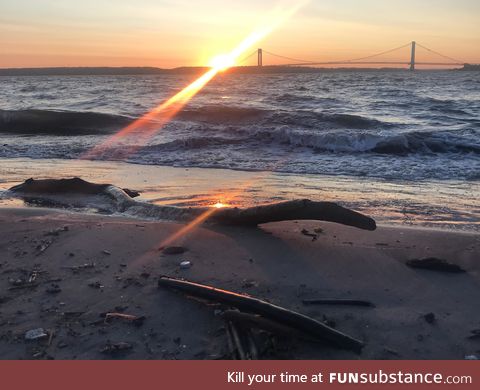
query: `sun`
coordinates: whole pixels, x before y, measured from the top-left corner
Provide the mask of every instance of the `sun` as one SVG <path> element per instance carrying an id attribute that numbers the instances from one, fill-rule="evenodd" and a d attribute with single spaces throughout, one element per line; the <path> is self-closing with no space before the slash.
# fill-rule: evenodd
<path id="1" fill-rule="evenodd" d="M 222 54 L 215 57 L 210 61 L 210 66 L 218 71 L 224 71 L 229 68 L 235 65 L 235 58 L 231 55 Z"/>

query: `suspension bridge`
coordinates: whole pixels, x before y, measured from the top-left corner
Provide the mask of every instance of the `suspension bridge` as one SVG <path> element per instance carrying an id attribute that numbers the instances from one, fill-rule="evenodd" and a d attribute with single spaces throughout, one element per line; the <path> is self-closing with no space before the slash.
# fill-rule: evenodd
<path id="1" fill-rule="evenodd" d="M 261 67 L 265 65 L 264 60 L 265 54 L 275 58 L 288 61 L 289 62 L 269 66 L 311 66 L 334 65 L 407 65 L 411 71 L 415 70 L 416 66 L 463 66 L 467 62 L 456 59 L 433 50 L 419 43 L 413 41 L 404 45 L 363 57 L 345 60 L 331 61 L 315 61 L 288 57 L 270 52 L 264 49 L 260 48 L 244 58 L 239 63 L 239 65 L 245 64 L 249 60 L 256 57 L 257 61 L 257 66 Z M 396 52 L 410 47 L 409 54 L 409 58 L 402 60 L 384 60 L 379 57 Z M 417 61 L 417 52 L 418 48 L 425 50 L 431 56 L 439 58 L 439 60 L 427 62 Z"/>

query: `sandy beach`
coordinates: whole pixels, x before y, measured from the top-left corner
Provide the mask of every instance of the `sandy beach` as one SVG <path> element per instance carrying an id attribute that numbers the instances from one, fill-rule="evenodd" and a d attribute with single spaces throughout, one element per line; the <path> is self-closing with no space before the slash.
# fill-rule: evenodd
<path id="1" fill-rule="evenodd" d="M 168 255 L 159 250 L 160 242 L 182 228 L 182 224 L 73 213 L 36 208 L 2 208 L 0 212 L 0 359 L 227 359 L 228 352 L 224 321 L 219 306 L 187 298 L 184 294 L 159 288 L 157 284 L 159 276 L 164 275 L 185 279 L 257 297 L 312 317 L 365 342 L 366 346 L 359 355 L 319 343 L 280 338 L 266 358 L 283 359 L 464 359 L 466 355 L 479 355 L 480 340 L 468 337 L 480 326 L 478 307 L 480 299 L 480 238 L 478 234 L 411 228 L 380 226 L 372 232 L 324 222 L 308 221 L 272 223 L 256 228 L 205 226 L 192 231 L 174 244 L 186 248 L 185 253 Z M 465 273 L 446 273 L 409 268 L 404 264 L 408 259 L 432 257 L 442 258 L 465 269 Z M 376 307 L 305 305 L 302 300 L 316 298 L 345 298 L 370 300 Z M 105 313 L 121 313 L 145 318 L 135 322 L 122 318 L 105 319 Z M 25 340 L 26 331 L 42 327 L 46 336 L 36 340 Z M 129 348 L 116 353 L 105 353 L 105 346 L 122 343 Z M 178 265 L 183 261 L 190 261 L 193 266 L 184 270 Z M 315 240 L 304 232 L 317 234 Z"/>

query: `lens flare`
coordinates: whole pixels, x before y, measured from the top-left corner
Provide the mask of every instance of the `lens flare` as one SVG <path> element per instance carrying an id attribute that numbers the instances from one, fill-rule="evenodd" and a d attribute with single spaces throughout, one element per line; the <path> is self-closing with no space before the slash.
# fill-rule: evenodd
<path id="1" fill-rule="evenodd" d="M 235 59 L 229 55 L 220 55 L 215 57 L 211 60 L 209 65 L 213 68 L 218 70 L 219 71 L 224 71 L 231 67 L 235 65 Z"/>
<path id="2" fill-rule="evenodd" d="M 92 148 L 80 156 L 81 159 L 96 159 L 102 157 L 105 153 L 109 153 L 109 158 L 125 159 L 147 144 L 149 140 L 167 124 L 198 92 L 220 72 L 224 71 L 235 64 L 239 57 L 263 39 L 282 23 L 294 14 L 307 1 L 300 1 L 294 6 L 287 9 L 276 9 L 259 28 L 255 30 L 244 39 L 229 53 L 215 57 L 211 62 L 211 69 L 206 72 L 179 92 L 118 132 Z M 121 140 L 130 135 L 135 136 L 135 143 L 117 150 L 113 148 L 119 145 Z"/>
<path id="3" fill-rule="evenodd" d="M 225 70 L 234 65 L 243 54 L 263 39 L 282 23 L 290 17 L 309 1 L 308 0 L 298 1 L 294 7 L 286 9 L 277 9 L 261 27 L 254 31 L 236 46 L 230 53 L 215 57 L 210 64 L 212 68 L 202 75 L 175 95 L 100 144 L 84 154 L 81 158 L 97 158 L 103 153 L 109 150 L 124 137 L 134 134 L 136 138 L 136 145 L 129 146 L 128 150 L 122 152 L 123 158 L 136 151 L 148 142 L 148 140 L 176 115 L 188 102 L 192 98 L 210 81 L 221 71 Z M 242 184 L 237 190 L 225 195 L 224 203 L 218 202 L 209 207 L 193 220 L 163 240 L 159 246 L 164 247 L 185 238 L 188 234 L 212 216 L 217 211 L 228 206 L 229 202 L 255 183 L 259 178 L 257 177 Z M 148 252 L 133 262 L 137 265 L 143 264 L 151 254 Z M 265 175 L 266 171 L 260 175 Z"/>

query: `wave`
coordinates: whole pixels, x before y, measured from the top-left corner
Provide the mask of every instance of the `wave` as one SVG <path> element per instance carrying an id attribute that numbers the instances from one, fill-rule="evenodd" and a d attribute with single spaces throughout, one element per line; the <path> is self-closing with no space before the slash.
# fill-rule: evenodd
<path id="1" fill-rule="evenodd" d="M 30 109 L 24 110 L 0 110 L 0 132 L 12 134 L 35 134 L 60 135 L 99 134 L 117 130 L 129 123 L 133 119 L 125 116 L 92 112 L 58 111 Z"/>
<path id="2" fill-rule="evenodd" d="M 158 144 L 144 146 L 142 149 L 143 152 L 162 151 L 174 151 L 182 149 L 182 150 L 199 149 L 211 147 L 219 147 L 223 146 L 239 144 L 244 143 L 249 140 L 238 138 L 230 138 L 213 136 L 205 137 L 201 137 L 187 137 L 174 140 L 169 142 Z"/>
<path id="3" fill-rule="evenodd" d="M 391 123 L 380 121 L 376 119 L 358 115 L 320 112 L 309 110 L 276 110 L 248 107 L 213 105 L 209 105 L 185 110 L 178 114 L 177 118 L 192 121 L 226 125 L 237 124 L 250 124 L 269 125 L 273 124 L 282 125 L 289 125 L 297 127 L 318 128 L 322 129 L 329 128 L 337 128 L 360 129 L 385 128 L 393 126 Z"/>
<path id="4" fill-rule="evenodd" d="M 223 134 L 229 137 L 196 137 L 179 140 L 169 143 L 170 146 L 178 146 L 184 148 L 195 148 L 213 146 L 241 144 L 255 144 L 251 147 L 258 148 L 267 147 L 273 144 L 281 144 L 312 149 L 318 152 L 347 153 L 372 153 L 397 155 L 418 154 L 438 154 L 455 153 L 466 154 L 471 153 L 480 155 L 480 131 L 474 129 L 458 131 L 414 131 L 401 133 L 368 131 L 356 129 L 327 130 L 293 129 L 287 126 L 273 127 L 252 126 L 248 127 L 227 127 L 223 129 Z"/>
<path id="5" fill-rule="evenodd" d="M 196 108 L 185 109 L 178 114 L 178 118 L 191 121 L 219 124 L 245 123 L 265 118 L 271 111 L 263 109 L 248 107 L 213 105 L 209 105 Z"/>
<path id="6" fill-rule="evenodd" d="M 247 147 L 251 150 L 256 150 L 260 152 L 273 146 L 279 147 L 286 145 L 301 148 L 308 148 L 318 152 L 339 153 L 346 154 L 373 153 L 386 155 L 433 154 L 445 154 L 449 153 L 464 154 L 480 154 L 480 143 L 473 141 L 479 135 L 472 134 L 468 137 L 462 137 L 451 132 L 415 132 L 399 134 L 382 135 L 369 132 L 347 131 L 313 132 L 291 130 L 287 128 L 269 130 L 261 128 L 242 128 L 232 132 L 232 128 L 224 129 L 223 136 L 193 136 L 181 138 L 168 142 L 152 144 L 142 147 L 143 153 L 153 156 L 161 152 L 171 152 L 222 148 L 226 150 L 231 147 L 240 146 Z M 116 147 L 115 153 L 121 152 L 121 147 Z"/>
<path id="7" fill-rule="evenodd" d="M 309 110 L 298 110 L 292 111 L 264 109 L 248 107 L 213 105 L 207 105 L 194 108 L 189 108 L 182 111 L 176 116 L 175 120 L 192 122 L 198 125 L 204 124 L 216 126 L 246 126 L 250 125 L 271 126 L 280 126 L 287 125 L 293 128 L 305 128 L 322 130 L 339 129 L 384 129 L 394 126 L 390 123 L 357 115 L 317 112 Z M 102 134 L 112 132 L 121 128 L 136 118 L 96 112 L 62 111 L 27 109 L 25 110 L 0 110 L 0 132 L 12 134 L 27 134 L 71 136 L 85 134 Z"/>
<path id="8" fill-rule="evenodd" d="M 309 133 L 285 130 L 282 135 L 285 142 L 296 146 L 309 147 L 319 151 L 347 153 L 374 153 L 399 155 L 416 154 L 469 153 L 480 154 L 480 144 L 451 132 L 414 132 L 390 135 L 384 135 L 365 132 L 337 132 Z"/>

